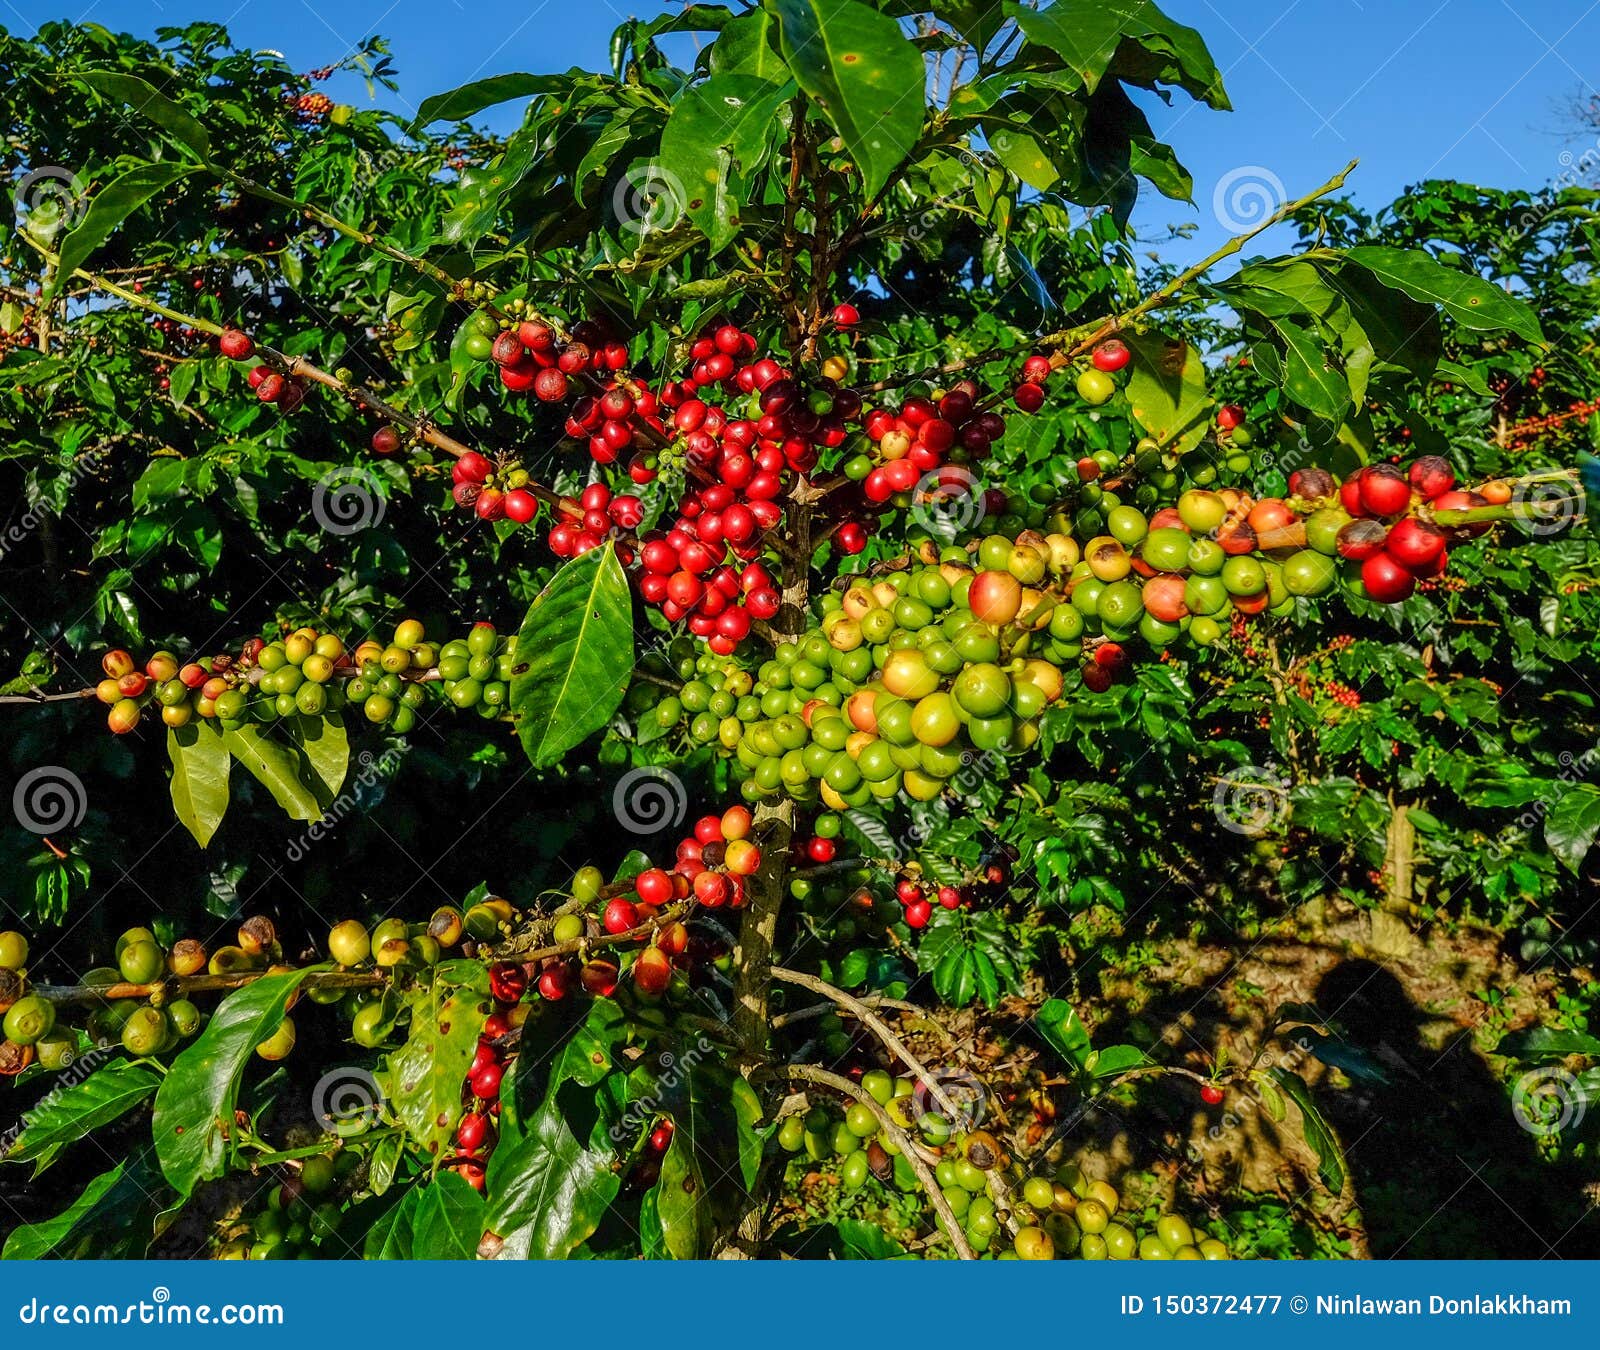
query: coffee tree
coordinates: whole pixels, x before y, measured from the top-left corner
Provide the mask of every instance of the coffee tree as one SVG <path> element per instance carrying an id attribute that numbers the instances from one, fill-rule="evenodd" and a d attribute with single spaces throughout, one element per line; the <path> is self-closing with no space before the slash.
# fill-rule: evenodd
<path id="1" fill-rule="evenodd" d="M 1354 716 L 1349 662 L 1382 659 L 1429 718 L 1488 718 L 1471 647 L 1415 639 L 1483 599 L 1571 563 L 1550 536 L 1582 514 L 1575 476 L 1559 462 L 1478 467 L 1428 425 L 1438 393 L 1487 410 L 1483 350 L 1540 360 L 1540 321 L 1525 300 L 1426 248 L 1320 231 L 1287 257 L 1243 256 L 1269 225 L 1317 219 L 1350 170 L 1266 210 L 1215 254 L 1180 272 L 1141 273 L 1125 229 L 1141 185 L 1185 201 L 1194 185 L 1129 91 L 1229 105 L 1203 40 L 1150 5 L 886 9 L 858 0 L 778 0 L 739 14 L 711 4 L 616 30 L 609 72 L 496 76 L 427 100 L 412 120 L 352 109 L 206 25 L 140 44 L 85 27 L 6 42 L 20 222 L 5 259 L 3 394 L 33 517 L 7 540 L 6 562 L 41 579 L 15 606 L 13 715 L 31 719 L 16 796 L 34 823 L 32 931 L 0 934 L 1 1070 L 32 1096 L 4 1145 L 6 1162 L 67 1166 L 85 1135 L 138 1139 L 63 1212 L 15 1230 L 5 1253 L 135 1254 L 165 1243 L 221 1258 L 809 1254 L 1222 1259 L 1230 1234 L 1210 1216 L 1129 1212 L 1118 1189 L 1061 1160 L 1047 1091 L 1028 1129 L 938 1035 L 936 1011 L 1069 988 L 1068 916 L 1125 900 L 1128 881 L 1193 866 L 1208 827 L 1291 897 L 1318 883 L 1287 848 L 1290 828 L 1337 839 L 1349 877 L 1378 861 L 1385 892 L 1413 897 L 1412 832 L 1447 827 L 1381 782 L 1406 725 Z M 1253 1061 L 1185 1065 L 1138 1044 L 1095 1045 L 1069 1000 L 1045 999 L 1030 1028 L 1069 1093 L 1087 1100 L 1164 1073 L 1212 1107 L 1241 1092 L 1301 1126 L 1323 1186 L 1342 1189 L 1344 1160 L 1303 1078 L 1264 1041 Z M 94 969 L 64 970 L 47 931 L 89 902 L 105 859 L 84 843 L 153 796 L 161 741 L 175 818 L 207 858 L 214 922 L 180 909 L 96 939 Z M 429 885 L 316 862 L 322 837 L 356 814 L 381 827 L 401 778 L 447 783 L 391 842 Z M 899 1238 L 854 1219 L 797 1227 L 774 1207 L 793 1156 L 901 1207 Z M 65 722 L 86 742 L 98 705 L 126 778 L 104 823 L 85 826 L 79 776 L 37 758 Z M 251 907 L 240 810 L 286 812 L 305 879 Z M 555 860 L 484 824 L 515 794 L 577 824 Z M 1556 868 L 1578 869 L 1600 823 L 1594 796 L 1576 791 L 1546 825 Z M 431 859 L 468 841 L 485 884 L 439 896 Z M 1272 1029 L 1338 1045 L 1317 1009 L 1288 1007 Z M 1338 615 L 1356 631 L 1285 667 L 1277 648 L 1326 630 Z M 474 132 L 468 119 L 510 101 L 526 111 L 505 139 Z M 1291 784 L 1255 773 L 1256 748 L 1317 766 Z M 381 43 L 350 63 L 388 83 Z"/>

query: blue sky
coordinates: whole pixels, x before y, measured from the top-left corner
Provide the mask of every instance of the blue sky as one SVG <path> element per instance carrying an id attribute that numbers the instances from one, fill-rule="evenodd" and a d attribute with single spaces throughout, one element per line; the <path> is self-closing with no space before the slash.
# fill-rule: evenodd
<path id="1" fill-rule="evenodd" d="M 1536 187 L 1561 177 L 1597 140 L 1577 129 L 1569 109 L 1579 96 L 1600 86 L 1600 0 L 1327 0 L 1163 0 L 1168 13 L 1203 32 L 1223 73 L 1236 110 L 1226 115 L 1193 106 L 1179 94 L 1170 110 L 1151 100 L 1151 119 L 1195 176 L 1194 208 L 1145 196 L 1135 222 L 1152 232 L 1184 220 L 1198 222 L 1197 234 L 1164 250 L 1179 262 L 1198 256 L 1226 237 L 1229 218 L 1248 224 L 1256 192 L 1297 194 L 1320 183 L 1353 157 L 1363 162 L 1350 184 L 1363 204 L 1378 206 L 1425 176 L 1455 177 L 1502 186 Z M 489 73 L 604 65 L 608 32 L 623 16 L 659 12 L 657 4 L 526 0 L 520 5 L 438 0 L 244 0 L 234 8 L 192 0 L 0 0 L 0 21 L 14 32 L 30 31 L 45 18 L 81 18 L 146 35 L 192 16 L 222 20 L 240 43 L 278 49 L 299 69 L 330 63 L 369 32 L 389 37 L 402 81 L 400 103 L 413 108 L 424 96 Z M 366 99 L 361 82 L 349 79 L 330 91 L 350 102 Z"/>

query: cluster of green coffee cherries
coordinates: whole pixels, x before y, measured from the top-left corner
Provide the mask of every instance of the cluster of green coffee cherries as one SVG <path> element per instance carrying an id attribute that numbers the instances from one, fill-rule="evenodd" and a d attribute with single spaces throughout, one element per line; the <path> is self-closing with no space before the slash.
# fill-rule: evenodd
<path id="1" fill-rule="evenodd" d="M 361 1164 L 361 1155 L 353 1149 L 342 1148 L 333 1153 L 308 1156 L 268 1191 L 264 1203 L 256 1211 L 227 1220 L 218 1233 L 211 1260 L 244 1260 L 341 1259 L 350 1254 L 344 1244 L 330 1242 L 344 1215 L 338 1195 L 350 1187 Z"/>
<path id="2" fill-rule="evenodd" d="M 1140 1223 L 1132 1213 L 1119 1213 L 1122 1198 L 1116 1188 L 1102 1180 L 1090 1180 L 1076 1164 L 1066 1163 L 1053 1177 L 1029 1176 L 1021 1184 L 1018 1218 L 1026 1221 L 1016 1232 L 1015 1251 L 1022 1260 L 1073 1257 L 1089 1260 L 1226 1260 L 1232 1258 L 1227 1244 L 1175 1213 L 1158 1214 L 1150 1223 Z"/>
<path id="3" fill-rule="evenodd" d="M 491 623 L 477 622 L 465 636 L 438 646 L 427 640 L 422 622 L 407 618 L 397 625 L 389 642 L 366 639 L 350 651 L 340 637 L 305 625 L 276 640 L 249 639 L 239 651 L 182 663 L 169 652 L 158 652 L 139 669 L 128 652 L 111 651 L 101 660 L 106 675 L 94 692 L 109 706 L 108 725 L 120 735 L 135 729 L 146 706 L 156 704 L 165 725 L 179 728 L 196 717 L 215 718 L 225 726 L 274 722 L 289 717 L 334 715 L 353 707 L 369 722 L 403 735 L 410 731 L 433 683 L 459 709 L 477 708 L 485 718 L 502 717 L 509 693 L 516 637 L 501 637 Z"/>
<path id="4" fill-rule="evenodd" d="M 753 672 L 730 662 L 714 674 L 698 672 L 674 695 L 661 699 L 653 713 L 663 727 L 687 721 L 691 740 L 716 745 L 736 758 L 747 801 L 782 792 L 806 804 L 819 799 L 834 811 L 904 795 L 929 801 L 978 754 L 1024 751 L 1038 738 L 1037 717 L 1064 691 L 1061 664 L 1080 655 L 1082 623 L 1074 623 L 1059 640 L 1047 625 L 1011 626 L 1022 603 L 1057 605 L 1008 574 L 1003 578 L 1016 604 L 1000 621 L 987 621 L 975 604 L 996 587 L 973 570 L 965 550 L 952 549 L 946 558 L 823 596 L 817 625 L 795 642 L 784 644 Z M 1022 563 L 1038 560 L 1036 581 L 1044 579 L 1047 564 L 1032 547 L 1004 541 Z"/>
<path id="5" fill-rule="evenodd" d="M 83 1014 L 80 1027 L 58 1021 L 58 1005 L 29 989 L 26 966 L 28 946 L 25 936 L 12 932 L 0 934 L 0 1004 L 5 1004 L 6 1067 L 13 1074 L 36 1060 L 43 1069 L 62 1070 L 87 1049 L 120 1044 L 131 1056 L 148 1057 L 166 1054 L 200 1031 L 206 1018 L 191 1000 L 173 994 L 170 980 L 203 974 L 225 975 L 272 968 L 283 959 L 271 921 L 258 916 L 240 924 L 237 943 L 220 946 L 209 955 L 201 942 L 184 938 L 165 948 L 149 928 L 132 927 L 115 940 L 111 964 L 90 969 L 78 979 L 81 987 L 106 993 L 70 1007 Z M 287 1031 L 261 1047 L 263 1058 L 281 1058 L 293 1044 L 292 1024 Z M 118 993 L 130 986 L 139 986 L 139 997 Z"/>

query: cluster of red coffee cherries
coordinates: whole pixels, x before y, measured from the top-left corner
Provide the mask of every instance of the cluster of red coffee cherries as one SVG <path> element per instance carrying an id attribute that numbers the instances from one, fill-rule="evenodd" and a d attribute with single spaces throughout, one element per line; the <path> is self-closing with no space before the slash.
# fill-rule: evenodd
<path id="1" fill-rule="evenodd" d="M 994 442 L 1003 437 L 1007 423 L 999 413 L 978 410 L 980 390 L 974 381 L 961 380 L 937 401 L 921 397 L 906 398 L 897 411 L 876 407 L 865 414 L 864 430 L 873 447 L 874 464 L 861 480 L 862 494 L 872 503 L 884 503 L 896 494 L 910 491 L 923 475 L 939 468 L 949 459 L 979 460 L 986 456 Z M 1049 361 L 1034 356 L 1028 363 L 1042 361 L 1048 374 Z"/>
<path id="2" fill-rule="evenodd" d="M 305 401 L 306 389 L 302 381 L 286 376 L 261 363 L 253 367 L 248 376 L 249 385 L 254 390 L 259 401 L 276 405 L 282 413 L 292 413 Z M 231 360 L 240 361 L 250 359 L 255 349 L 252 339 L 240 329 L 228 328 L 219 336 L 218 347 L 220 354 Z M 197 288 L 204 283 L 196 279 Z"/>
<path id="3" fill-rule="evenodd" d="M 926 888 L 910 877 L 904 877 L 896 883 L 895 893 L 904 910 L 903 918 L 908 927 L 917 930 L 924 929 L 931 919 L 935 905 L 946 910 L 955 910 L 971 902 L 963 888 L 945 885 L 934 888 Z"/>
<path id="4" fill-rule="evenodd" d="M 1115 683 L 1126 683 L 1132 680 L 1134 672 L 1134 664 L 1131 656 L 1121 644 L 1111 641 L 1103 641 L 1096 646 L 1083 666 L 1082 677 L 1086 686 L 1093 692 L 1105 692 Z"/>
<path id="5" fill-rule="evenodd" d="M 1339 503 L 1352 519 L 1339 530 L 1337 545 L 1340 556 L 1361 564 L 1361 580 L 1369 598 L 1382 603 L 1399 603 L 1412 595 L 1418 581 L 1442 575 L 1448 564 L 1448 545 L 1453 541 L 1473 538 L 1489 529 L 1488 523 L 1465 524 L 1446 529 L 1414 513 L 1423 504 L 1435 511 L 1468 509 L 1492 504 L 1489 495 L 1456 488 L 1453 468 L 1440 456 L 1426 456 L 1413 461 L 1407 469 L 1389 462 L 1362 467 L 1336 486 Z M 1324 470 L 1298 470 L 1290 479 L 1291 492 L 1311 502 L 1334 496 L 1335 482 Z"/>
<path id="6" fill-rule="evenodd" d="M 582 516 L 564 516 L 549 530 L 548 543 L 553 553 L 562 558 L 578 557 L 599 545 L 615 530 L 632 532 L 641 524 L 644 512 L 641 500 L 632 494 L 613 494 L 608 485 L 597 482 L 586 487 L 578 499 Z M 624 563 L 632 561 L 633 551 L 625 543 L 618 546 L 618 555 Z"/>

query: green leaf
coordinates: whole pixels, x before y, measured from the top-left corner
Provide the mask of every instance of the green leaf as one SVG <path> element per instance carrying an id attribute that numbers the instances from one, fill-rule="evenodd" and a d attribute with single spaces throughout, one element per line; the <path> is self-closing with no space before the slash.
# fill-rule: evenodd
<path id="1" fill-rule="evenodd" d="M 473 1260 L 483 1228 L 484 1200 L 462 1176 L 445 1171 L 427 1183 L 413 1185 L 393 1208 L 378 1221 L 368 1233 L 363 1250 L 364 1259 L 399 1260 Z"/>
<path id="2" fill-rule="evenodd" d="M 677 102 L 660 138 L 660 167 L 683 185 L 685 211 L 716 252 L 737 236 L 740 226 L 739 212 L 748 188 L 748 178 L 765 154 L 773 122 L 791 87 L 744 75 L 717 75 L 688 91 Z"/>
<path id="3" fill-rule="evenodd" d="M 925 76 L 922 57 L 894 19 L 857 0 L 771 0 L 779 19 L 783 54 L 798 84 L 823 110 L 859 166 L 868 197 L 877 193 L 915 146 L 923 128 Z"/>
<path id="4" fill-rule="evenodd" d="M 565 564 L 533 602 L 520 629 L 509 701 L 523 748 L 535 767 L 548 767 L 609 721 L 620 705 L 632 674 L 633 626 L 631 594 L 613 545 L 608 544 Z"/>
<path id="5" fill-rule="evenodd" d="M 1302 1119 L 1302 1134 L 1318 1160 L 1320 1176 L 1329 1191 L 1337 1195 L 1343 1190 L 1345 1166 L 1342 1150 L 1337 1137 L 1317 1106 L 1306 1083 L 1296 1074 L 1280 1066 L 1267 1070 L 1270 1081 L 1299 1108 Z"/>
<path id="6" fill-rule="evenodd" d="M 412 1003 L 410 1034 L 406 1044 L 389 1056 L 389 1105 L 410 1136 L 435 1166 L 446 1156 L 446 1145 L 456 1129 L 461 1112 L 462 1083 L 472 1063 L 480 1031 L 490 1009 L 488 999 L 472 991 L 453 989 L 437 977 L 431 987 L 418 992 Z"/>
<path id="7" fill-rule="evenodd" d="M 437 121 L 462 121 L 489 107 L 513 100 L 527 98 L 560 88 L 563 82 L 559 76 L 522 73 L 507 73 L 471 82 L 424 100 L 412 125 L 413 129 L 419 129 Z"/>
<path id="8" fill-rule="evenodd" d="M 313 789 L 324 807 L 331 803 L 345 781 L 349 764 L 349 739 L 345 723 L 339 717 L 299 715 L 283 724 L 311 771 Z"/>
<path id="9" fill-rule="evenodd" d="M 1578 1056 L 1600 1058 L 1600 1038 L 1579 1031 L 1543 1026 L 1537 1026 L 1505 1035 L 1495 1047 L 1496 1054 L 1524 1060 Z"/>
<path id="10" fill-rule="evenodd" d="M 309 765 L 297 749 L 274 740 L 259 726 L 246 723 L 222 731 L 224 745 L 234 758 L 267 789 L 274 799 L 293 819 L 310 822 L 321 819 L 324 807 L 316 792 L 308 785 Z"/>
<path id="11" fill-rule="evenodd" d="M 1352 392 L 1344 375 L 1327 361 L 1327 347 L 1316 333 L 1291 319 L 1278 317 L 1270 323 L 1284 345 L 1283 388 L 1290 398 L 1316 416 L 1340 418 L 1352 402 Z"/>
<path id="12" fill-rule="evenodd" d="M 1560 796 L 1549 809 L 1544 822 L 1544 838 L 1553 855 L 1571 871 L 1576 872 L 1593 845 L 1600 830 L 1600 789 L 1590 784 L 1577 784 Z"/>
<path id="13" fill-rule="evenodd" d="M 62 239 L 58 253 L 58 264 L 45 289 L 43 299 L 50 302 L 97 248 L 104 243 L 125 219 L 153 196 L 194 171 L 193 165 L 168 162 L 137 165 L 115 179 L 93 197 L 81 221 Z"/>
<path id="14" fill-rule="evenodd" d="M 210 719 L 192 719 L 186 726 L 168 729 L 167 746 L 173 770 L 170 785 L 171 798 L 178 818 L 202 848 L 207 847 L 225 815 L 229 802 L 229 781 L 231 757 L 220 728 Z"/>
<path id="15" fill-rule="evenodd" d="M 1531 307 L 1480 276 L 1443 264 L 1423 250 L 1364 245 L 1348 250 L 1344 258 L 1372 273 L 1378 280 L 1419 301 L 1440 306 L 1449 317 L 1465 328 L 1481 332 L 1508 329 L 1528 342 L 1542 343 L 1544 339 L 1537 317 Z"/>
<path id="16" fill-rule="evenodd" d="M 1231 107 L 1219 74 L 1200 33 L 1170 19 L 1151 0 L 1058 0 L 1039 10 L 1008 2 L 1004 11 L 1015 19 L 1028 39 L 1057 53 L 1091 93 L 1108 73 L 1148 88 L 1160 83 L 1175 85 L 1212 107 L 1223 111 Z"/>
<path id="17" fill-rule="evenodd" d="M 1211 400 L 1207 392 L 1204 367 L 1197 350 L 1190 343 L 1167 338 L 1154 331 L 1142 334 L 1123 334 L 1134 355 L 1126 388 L 1132 417 L 1153 437 L 1175 453 L 1183 454 L 1198 444 L 1207 432 Z"/>
<path id="18" fill-rule="evenodd" d="M 784 83 L 791 77 L 780 53 L 778 41 L 778 19 L 770 10 L 758 7 L 728 22 L 709 52 L 709 67 L 712 75 L 737 75 L 754 77 L 770 83 Z"/>
<path id="19" fill-rule="evenodd" d="M 178 104 L 137 76 L 115 72 L 92 71 L 75 74 L 73 78 L 106 97 L 127 105 L 165 130 L 204 163 L 210 156 L 209 137 L 202 125 Z"/>
<path id="20" fill-rule="evenodd" d="M 226 1166 L 226 1142 L 232 1127 L 239 1080 L 256 1047 L 277 1031 L 283 1020 L 288 1002 L 309 974 L 324 967 L 311 966 L 294 971 L 265 975 L 225 997 L 198 1038 L 174 1060 L 157 1093 L 152 1130 L 162 1172 L 183 1198 L 188 1196 L 198 1182 L 221 1176 Z"/>
<path id="21" fill-rule="evenodd" d="M 1051 998 L 1041 1006 L 1035 1019 L 1037 1027 L 1045 1039 L 1074 1070 L 1084 1070 L 1091 1048 L 1090 1037 L 1075 1009 L 1064 1000 Z"/>
<path id="22" fill-rule="evenodd" d="M 155 1092 L 161 1080 L 159 1074 L 148 1064 L 118 1057 L 70 1087 L 57 1087 L 21 1117 L 22 1132 L 2 1156 L 5 1162 L 24 1162 L 38 1158 L 44 1151 L 71 1143 L 126 1114 Z"/>
<path id="23" fill-rule="evenodd" d="M 835 1225 L 840 1245 L 840 1255 L 846 1259 L 859 1260 L 878 1260 L 899 1259 L 908 1256 L 905 1247 L 887 1234 L 875 1224 L 853 1219 L 841 1219 Z"/>
<path id="24" fill-rule="evenodd" d="M 502 1133 L 488 1167 L 486 1194 L 488 1198 L 487 1231 L 503 1239 L 496 1259 L 564 1259 L 593 1233 L 621 1184 L 614 1168 L 611 1148 L 589 1149 L 573 1134 L 560 1091 L 551 1091 L 537 1111 L 526 1121 L 502 1121 Z"/>
<path id="25" fill-rule="evenodd" d="M 162 1186 L 153 1166 L 148 1146 L 93 1179 L 66 1210 L 46 1221 L 18 1226 L 8 1235 L 1 1257 L 6 1260 L 36 1260 L 46 1258 L 131 1258 L 144 1256 L 152 1234 L 151 1223 Z"/>

